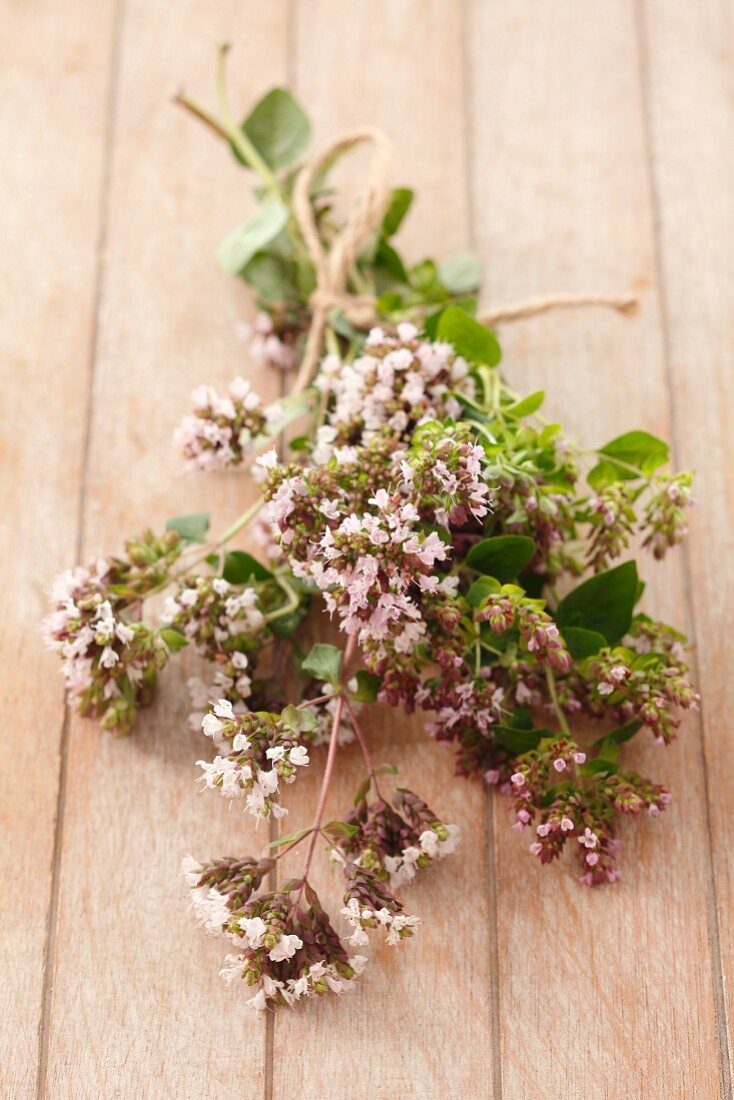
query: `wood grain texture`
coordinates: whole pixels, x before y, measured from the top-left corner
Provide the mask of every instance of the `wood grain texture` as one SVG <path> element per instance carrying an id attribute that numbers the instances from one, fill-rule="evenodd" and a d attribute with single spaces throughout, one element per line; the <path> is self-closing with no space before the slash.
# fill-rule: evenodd
<path id="1" fill-rule="evenodd" d="M 94 415 L 84 519 L 84 555 L 118 547 L 123 537 L 150 524 L 160 529 L 168 516 L 210 508 L 222 528 L 255 496 L 252 484 L 234 476 L 211 480 L 183 477 L 170 439 L 195 383 L 206 380 L 221 387 L 244 367 L 234 325 L 251 307 L 236 283 L 218 271 L 213 256 L 221 237 L 251 210 L 248 180 L 205 130 L 171 105 L 169 96 L 184 75 L 191 92 L 211 103 L 215 44 L 227 37 L 240 43 L 231 60 L 233 93 L 250 101 L 268 84 L 285 78 L 286 45 L 285 4 L 275 3 L 253 15 L 236 2 L 177 4 L 138 2 L 127 2 L 122 40 L 94 399 Z M 101 734 L 95 723 L 74 719 L 70 739 L 47 1084 L 49 1097 L 137 1096 L 192 1098 L 256 1094 L 262 1090 L 265 1026 L 217 976 L 225 951 L 195 927 L 178 867 L 187 850 L 205 856 L 234 847 L 240 829 L 251 845 L 243 820 L 214 795 L 197 794 L 195 760 L 209 750 L 202 736 L 186 729 L 185 663 L 164 675 L 160 699 L 127 740 Z M 257 379 L 259 388 L 274 387 L 274 379 Z"/>
<path id="2" fill-rule="evenodd" d="M 0 68 L 0 141 L 3 151 L 0 233 L 3 261 L 0 271 L 0 296 L 4 318 L 0 333 L 0 534 L 3 552 L 0 636 L 3 670 L 0 691 L 0 906 L 2 991 L 0 995 L 0 1093 L 19 1099 L 35 1094 L 43 1014 L 44 972 L 54 849 L 54 827 L 59 781 L 59 749 L 64 713 L 56 659 L 43 652 L 38 631 L 49 579 L 76 556 L 79 521 L 79 493 L 86 428 L 106 122 L 106 91 L 109 82 L 113 3 L 101 2 L 91 11 L 81 3 L 1 6 L 0 35 L 3 56 Z"/>
<path id="3" fill-rule="evenodd" d="M 481 787 L 453 781 L 451 753 L 429 740 L 419 720 L 382 709 L 367 720 L 366 731 L 377 758 L 399 766 L 399 782 L 415 789 L 444 820 L 457 822 L 464 832 L 460 858 L 448 859 L 404 893 L 407 907 L 426 921 L 415 937 L 397 948 L 370 949 L 371 961 L 356 990 L 337 1004 L 333 998 L 309 1007 L 308 1013 L 279 1013 L 274 1024 L 272 1095 L 276 1100 L 400 1096 L 426 1100 L 491 1096 L 493 1078 L 490 1007 L 490 929 Z M 406 226 L 404 238 L 408 256 L 417 260 L 428 251 L 441 257 L 466 245 L 468 224 L 463 118 L 461 6 L 421 0 L 370 0 L 342 5 L 308 0 L 298 5 L 294 84 L 299 97 L 309 106 L 321 143 L 347 128 L 367 122 L 386 128 L 398 147 L 395 182 L 414 185 L 418 198 Z M 357 745 L 340 750 L 327 813 L 338 817 L 346 812 L 366 771 Z M 320 767 L 311 767 L 289 793 L 288 831 L 309 822 L 318 789 Z M 343 890 L 338 873 L 321 855 L 314 879 L 322 900 L 338 915 Z M 294 852 L 283 872 L 297 874 L 302 863 Z M 465 944 L 451 930 L 464 929 Z"/>
<path id="4" fill-rule="evenodd" d="M 697 670 L 704 698 L 703 723 L 717 906 L 711 934 L 724 969 L 719 1011 L 722 1048 L 728 1037 L 729 1057 L 722 1058 L 722 1092 L 731 1091 L 732 1012 L 731 985 L 734 978 L 734 762 L 728 719 L 734 705 L 734 691 L 723 651 L 729 634 L 734 588 L 731 565 L 734 558 L 734 436 L 732 432 L 734 320 L 734 15 L 730 4 L 715 1 L 670 8 L 653 0 L 640 5 L 640 22 L 659 239 L 659 253 L 667 353 L 674 414 L 674 446 L 679 464 L 696 471 L 696 497 L 700 505 L 693 514 L 687 550 L 689 613 L 697 644 Z"/>
<path id="5" fill-rule="evenodd" d="M 727 0 L 556 0 L 553 5 L 504 0 L 289 0 L 244 4 L 231 0 L 58 0 L 0 5 L 0 136 L 6 151 L 0 232 L 7 257 L 0 276 L 6 312 L 0 335 L 3 548 L 2 685 L 0 848 L 3 988 L 0 1015 L 0 1092 L 5 1096 L 84 1097 L 459 1100 L 586 1100 L 590 1097 L 730 1097 L 727 985 L 734 956 L 732 840 L 734 766 L 724 723 L 733 703 L 726 660 L 734 531 L 731 350 L 734 345 L 734 30 Z M 426 925 L 398 949 L 379 947 L 354 993 L 260 1019 L 217 977 L 226 946 L 196 929 L 178 871 L 181 855 L 261 850 L 267 838 L 211 792 L 196 794 L 194 761 L 211 747 L 186 727 L 188 657 L 164 674 L 160 697 L 129 740 L 117 740 L 75 717 L 63 738 L 61 694 L 36 635 L 45 584 L 75 557 L 116 550 L 126 536 L 177 513 L 207 509 L 221 529 L 255 496 L 247 478 L 183 478 L 169 439 L 195 383 L 249 374 L 260 393 L 274 395 L 278 379 L 252 373 L 234 327 L 252 308 L 243 288 L 217 270 L 213 256 L 221 236 L 252 209 L 248 180 L 211 136 L 169 104 L 181 79 L 194 97 L 213 104 L 214 45 L 230 39 L 233 98 L 245 105 L 274 83 L 291 85 L 314 119 L 316 148 L 348 126 L 383 125 L 399 146 L 394 183 L 416 186 L 417 203 L 400 236 L 408 257 L 442 256 L 473 243 L 483 256 L 488 305 L 548 292 L 637 289 L 642 308 L 633 320 L 598 311 L 568 312 L 504 327 L 505 372 L 519 390 L 548 389 L 548 410 L 585 441 L 599 444 L 634 425 L 674 437 L 678 462 L 699 471 L 688 558 L 647 565 L 646 608 L 695 632 L 704 722 L 688 721 L 672 749 L 634 746 L 634 764 L 673 787 L 674 804 L 660 821 L 635 823 L 623 833 L 623 884 L 594 892 L 576 885 L 571 867 L 540 868 L 525 850 L 530 840 L 510 832 L 506 803 L 453 778 L 450 755 L 427 739 L 419 720 L 379 711 L 366 724 L 373 751 L 463 832 L 462 854 L 433 869 L 404 896 Z M 309 822 L 324 757 L 314 751 L 312 765 L 289 791 L 287 831 Z M 343 749 L 326 813 L 343 814 L 364 771 L 358 748 Z M 313 878 L 332 912 L 341 907 L 338 875 L 324 860 Z M 360 153 L 338 170 L 348 186 L 357 187 L 365 159 Z M 93 365 L 91 432 L 86 456 L 87 405 Z"/>
<path id="6" fill-rule="evenodd" d="M 547 317 L 504 329 L 505 371 L 522 390 L 548 389 L 548 412 L 587 442 L 600 444 L 634 425 L 668 436 L 670 429 L 661 329 L 634 12 L 631 3 L 528 5 L 522 1 L 497 4 L 479 0 L 472 4 L 468 40 L 473 46 L 472 78 L 474 214 L 477 237 L 488 272 L 486 299 L 497 302 L 550 291 L 638 289 L 642 308 L 633 321 L 598 311 Z M 714 988 L 716 963 L 708 942 L 709 859 L 700 735 L 695 720 L 686 723 L 677 744 L 668 753 L 642 743 L 629 752 L 635 766 L 672 785 L 675 801 L 665 820 L 639 823 L 622 832 L 624 883 L 611 889 L 585 891 L 563 868 L 544 869 L 524 854 L 529 840 L 508 831 L 506 806 L 497 801 L 499 946 L 503 1097 L 507 1100 L 542 1094 L 555 1097 L 678 1095 L 717 1097 L 719 1081 Z M 660 567 L 647 560 L 645 607 L 674 621 L 685 622 L 681 560 Z"/>

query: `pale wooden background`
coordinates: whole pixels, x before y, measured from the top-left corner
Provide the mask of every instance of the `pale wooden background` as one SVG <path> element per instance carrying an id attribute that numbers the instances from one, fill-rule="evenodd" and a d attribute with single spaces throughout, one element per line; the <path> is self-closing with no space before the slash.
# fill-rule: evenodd
<path id="1" fill-rule="evenodd" d="M 729 1096 L 733 924 L 734 753 L 728 730 L 734 702 L 729 664 L 734 538 L 734 370 L 734 32 L 730 0 L 267 0 L 2 0 L 1 7 L 0 141 L 2 146 L 2 550 L 2 969 L 0 1091 L 6 1097 L 171 1097 L 499 1099 Z M 177 872 L 180 856 L 251 849 L 250 827 L 213 795 L 196 795 L 193 764 L 202 742 L 185 728 L 182 674 L 173 673 L 134 737 L 120 742 L 64 712 L 55 663 L 40 647 L 37 626 L 51 575 L 81 556 L 118 547 L 125 535 L 182 511 L 211 507 L 223 522 L 240 512 L 252 490 L 235 477 L 197 482 L 181 477 L 168 439 L 196 381 L 222 383 L 247 368 L 233 328 L 250 307 L 243 290 L 218 272 L 212 257 L 220 237 L 250 208 L 245 179 L 207 134 L 170 106 L 169 95 L 181 79 L 198 98 L 210 94 L 214 42 L 233 39 L 232 79 L 244 105 L 274 83 L 288 84 L 309 106 L 320 143 L 356 123 L 382 124 L 400 144 L 398 182 L 415 184 L 421 196 L 403 240 L 412 257 L 474 245 L 486 263 L 488 303 L 546 292 L 637 288 L 643 307 L 633 320 L 594 311 L 551 316 L 505 329 L 506 371 L 519 389 L 548 388 L 550 411 L 597 444 L 633 425 L 672 436 L 678 463 L 698 469 L 698 508 L 686 553 L 649 573 L 648 607 L 685 624 L 697 640 L 696 671 L 707 703 L 670 751 L 634 750 L 676 793 L 669 815 L 627 831 L 621 886 L 591 893 L 560 868 L 541 869 L 509 827 L 506 805 L 451 779 L 446 755 L 397 715 L 374 721 L 373 737 L 436 808 L 464 825 L 463 852 L 416 888 L 412 900 L 426 927 L 398 952 L 383 951 L 348 1000 L 257 1019 L 217 976 L 223 946 L 195 930 Z M 347 751 L 332 804 L 343 804 L 361 767 Z M 317 779 L 296 784 L 291 822 L 301 824 Z"/>

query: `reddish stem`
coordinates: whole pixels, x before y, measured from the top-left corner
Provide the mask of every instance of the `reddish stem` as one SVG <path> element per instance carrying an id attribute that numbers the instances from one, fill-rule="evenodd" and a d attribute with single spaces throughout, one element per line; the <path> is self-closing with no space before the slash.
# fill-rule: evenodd
<path id="1" fill-rule="evenodd" d="M 305 885 L 312 861 L 323 818 L 326 799 L 333 772 L 338 742 L 338 736 L 345 699 L 343 689 L 338 696 L 334 714 L 325 769 L 313 824 L 313 831 L 303 871 L 303 884 Z M 346 678 L 348 665 L 354 652 L 356 644 L 356 638 L 351 636 L 345 648 L 342 675 Z"/>
<path id="2" fill-rule="evenodd" d="M 357 718 L 354 710 L 349 699 L 345 697 L 345 703 L 349 714 L 350 722 L 356 735 L 368 769 L 368 772 L 374 784 L 376 793 L 380 799 L 384 801 L 382 794 L 380 790 L 376 772 L 368 749 L 366 739 Z"/>
<path id="3" fill-rule="evenodd" d="M 332 693 L 324 694 L 320 696 L 303 700 L 302 702 L 298 704 L 296 709 L 305 709 L 312 706 L 329 701 L 335 697 L 339 693 L 333 692 Z"/>

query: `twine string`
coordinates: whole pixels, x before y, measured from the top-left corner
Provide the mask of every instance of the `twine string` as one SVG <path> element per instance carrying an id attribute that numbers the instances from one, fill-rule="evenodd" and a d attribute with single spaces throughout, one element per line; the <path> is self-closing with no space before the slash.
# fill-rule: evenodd
<path id="1" fill-rule="evenodd" d="M 353 294 L 347 290 L 347 283 L 360 251 L 378 229 L 389 203 L 391 194 L 389 182 L 393 156 L 392 143 L 381 129 L 368 127 L 351 131 L 336 140 L 305 166 L 299 175 L 293 192 L 293 210 L 315 271 L 316 285 L 310 299 L 312 315 L 303 357 L 295 386 L 296 392 L 300 392 L 308 385 L 320 357 L 328 313 L 339 308 L 355 327 L 369 327 L 376 319 L 376 300 L 372 296 Z M 346 222 L 327 250 L 320 239 L 311 196 L 311 190 L 318 173 L 344 153 L 365 141 L 374 147 L 365 187 L 352 203 Z"/>
<path id="2" fill-rule="evenodd" d="M 383 131 L 374 127 L 365 127 L 348 132 L 328 145 L 317 157 L 306 163 L 298 176 L 293 193 L 293 211 L 314 269 L 316 285 L 310 297 L 311 319 L 304 352 L 293 392 L 300 393 L 309 385 L 321 356 L 329 311 L 340 309 L 348 321 L 358 328 L 367 328 L 379 322 L 375 296 L 351 292 L 347 286 L 360 252 L 378 230 L 391 198 L 390 174 L 393 158 L 393 144 Z M 320 238 L 311 192 L 319 173 L 342 155 L 361 143 L 369 143 L 374 147 L 365 187 L 354 199 L 345 223 L 327 248 Z M 483 325 L 494 325 L 529 318 L 557 309 L 601 307 L 628 314 L 638 306 L 638 299 L 634 294 L 566 293 L 531 298 L 515 303 L 494 307 L 480 313 L 478 319 Z"/>

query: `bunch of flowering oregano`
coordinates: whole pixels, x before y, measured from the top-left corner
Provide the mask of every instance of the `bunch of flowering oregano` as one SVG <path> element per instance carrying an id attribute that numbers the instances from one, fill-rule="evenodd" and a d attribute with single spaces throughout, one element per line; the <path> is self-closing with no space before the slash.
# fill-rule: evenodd
<path id="1" fill-rule="evenodd" d="M 373 300 L 378 322 L 363 331 L 332 310 L 320 366 L 304 388 L 269 407 L 238 377 L 224 395 L 202 385 L 175 438 L 189 470 L 252 469 L 262 495 L 218 540 L 207 542 L 208 515 L 175 517 L 160 538 L 149 532 L 128 541 L 121 556 L 95 560 L 58 578 L 44 635 L 59 655 L 71 701 L 108 728 L 128 733 L 139 706 L 150 702 L 158 673 L 186 645 L 197 650 L 209 673 L 189 680 L 193 721 L 214 744 L 199 762 L 202 782 L 258 819 L 284 817 L 286 790 L 305 766 L 324 770 L 312 825 L 271 843 L 274 853 L 184 864 L 195 913 L 204 927 L 233 941 L 223 975 L 249 985 L 255 1009 L 348 989 L 366 961 L 348 950 L 382 933 L 391 945 L 415 935 L 421 922 L 407 911 L 399 891 L 454 848 L 458 835 L 418 795 L 402 787 L 382 792 L 395 769 L 373 764 L 362 722 L 364 708 L 376 704 L 426 712 L 428 734 L 454 747 L 456 774 L 477 777 L 509 797 L 517 831 L 531 830 L 530 852 L 547 864 L 571 848 L 587 885 L 615 882 L 622 817 L 662 812 L 670 792 L 622 765 L 623 744 L 645 729 L 660 746 L 674 739 L 682 711 L 699 703 L 688 677 L 684 636 L 638 609 L 643 586 L 629 549 L 633 538 L 657 560 L 684 537 L 692 477 L 668 471 L 668 445 L 644 431 L 631 431 L 592 451 L 584 451 L 540 415 L 544 394 L 515 394 L 499 371 L 500 349 L 492 333 L 473 318 L 480 268 L 471 254 L 407 267 L 392 243 L 413 193 L 395 190 L 379 228 L 354 264 L 347 289 Z M 225 240 L 219 255 L 224 267 L 256 289 L 260 311 L 252 335 L 252 360 L 287 372 L 298 365 L 309 326 L 315 272 L 290 201 L 311 126 L 289 93 L 276 88 L 236 125 L 223 92 L 219 119 L 179 98 L 226 140 L 239 163 L 256 174 L 257 212 Z M 356 739 L 368 774 L 343 820 L 324 821 L 325 796 L 342 746 Z M 323 907 L 308 877 L 319 840 L 344 880 L 341 926 Z M 306 614 L 316 622 L 334 619 L 345 639 L 344 650 L 321 641 L 304 657 L 295 635 Z M 324 249 L 339 231 L 327 173 L 310 197 Z M 259 558 L 226 545 L 256 517 L 264 552 Z M 301 876 L 277 882 L 279 856 L 307 841 Z M 284 693 L 284 661 L 297 673 L 299 691 Z M 302 433 L 285 440 L 282 429 L 297 419 Z M 152 598 L 165 590 L 166 599 L 156 617 Z"/>

